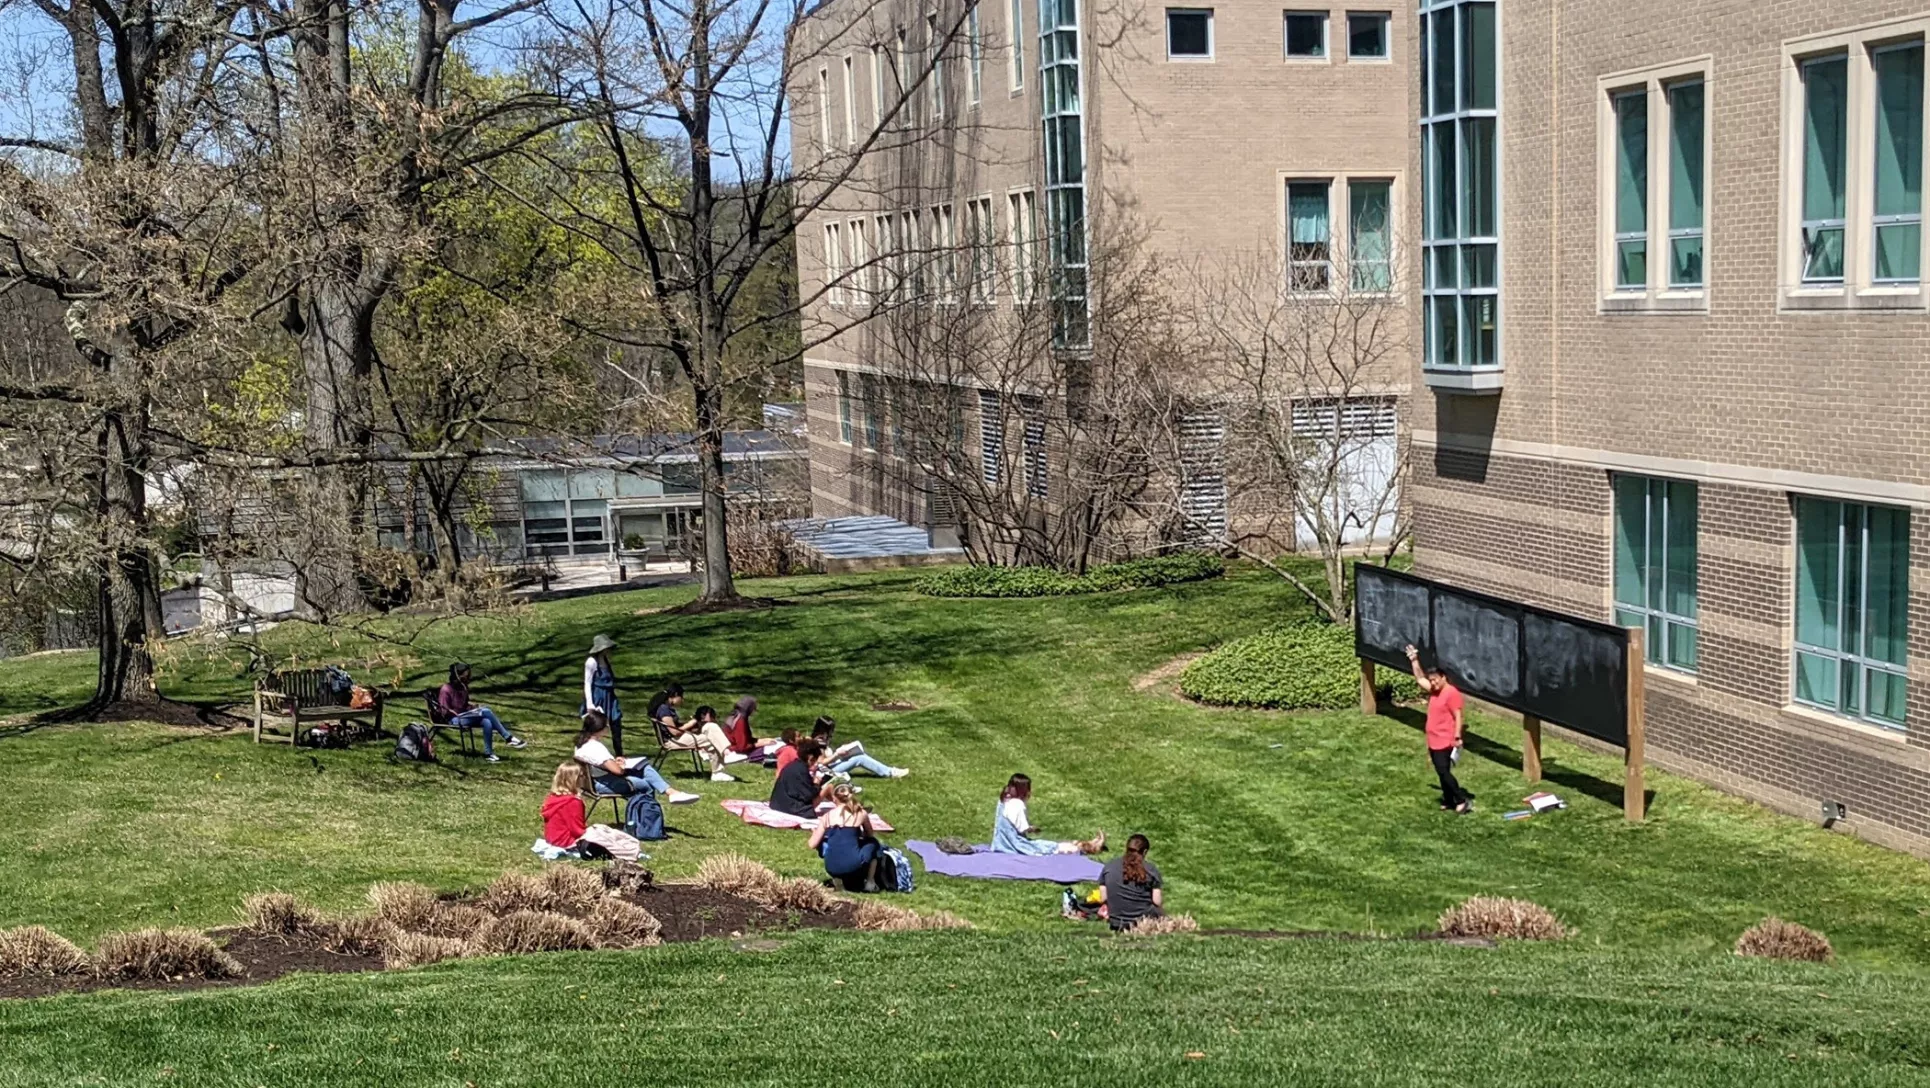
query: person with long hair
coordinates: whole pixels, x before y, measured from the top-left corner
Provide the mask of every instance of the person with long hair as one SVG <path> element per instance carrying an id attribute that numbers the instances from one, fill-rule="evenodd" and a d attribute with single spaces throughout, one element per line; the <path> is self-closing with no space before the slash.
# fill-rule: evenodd
<path id="1" fill-rule="evenodd" d="M 444 724 L 462 728 L 481 728 L 486 761 L 494 763 L 501 760 L 494 752 L 494 739 L 500 735 L 512 748 L 522 749 L 527 743 L 514 735 L 490 707 L 473 704 L 470 699 L 471 666 L 461 661 L 450 665 L 447 682 L 438 690 L 432 716 L 436 724 Z"/>
<path id="2" fill-rule="evenodd" d="M 699 711 L 710 711 L 707 715 L 701 713 L 688 724 L 679 720 L 677 708 L 683 704 L 684 692 L 680 684 L 672 683 L 650 701 L 652 721 L 658 726 L 665 748 L 672 751 L 697 750 L 704 758 L 711 770 L 711 780 L 715 782 L 737 781 L 735 777 L 723 769 L 725 765 L 744 761 L 748 757 L 732 750 L 728 738 L 708 706 Z"/>
<path id="3" fill-rule="evenodd" d="M 743 696 L 737 700 L 722 726 L 733 752 L 752 757 L 780 743 L 780 738 L 760 738 L 755 735 L 752 719 L 759 702 L 754 696 Z"/>
<path id="4" fill-rule="evenodd" d="M 819 817 L 808 845 L 823 858 L 827 875 L 843 884 L 846 889 L 874 893 L 879 891 L 876 875 L 882 846 L 870 831 L 870 812 L 858 799 L 858 790 L 847 783 L 834 785 L 829 793 L 834 807 Z"/>
<path id="5" fill-rule="evenodd" d="M 604 741 L 610 726 L 599 711 L 591 710 L 574 744 L 574 759 L 584 767 L 589 777 L 592 792 L 599 796 L 629 796 L 647 793 L 663 793 L 671 804 L 688 804 L 700 800 L 700 795 L 674 790 L 645 758 L 615 756 Z"/>
<path id="6" fill-rule="evenodd" d="M 1145 858 L 1150 844 L 1145 835 L 1135 833 L 1128 838 L 1123 855 L 1104 864 L 1100 881 L 1100 901 L 1106 905 L 1108 923 L 1113 931 L 1119 931 L 1131 928 L 1144 918 L 1163 916 L 1163 878 L 1158 868 Z"/>
<path id="7" fill-rule="evenodd" d="M 769 804 L 773 810 L 806 819 L 816 818 L 818 804 L 826 797 L 828 788 L 820 785 L 817 775 L 817 766 L 822 756 L 822 746 L 812 739 L 806 738 L 797 742 L 795 759 L 787 763 L 774 782 Z"/>
<path id="8" fill-rule="evenodd" d="M 797 745 L 802 737 L 797 729 L 788 727 L 782 730 L 777 746 L 770 750 L 770 761 L 775 772 L 781 774 L 787 766 L 798 758 Z"/>
<path id="9" fill-rule="evenodd" d="M 587 813 L 582 797 L 591 789 L 589 776 L 582 763 L 573 761 L 558 766 L 553 774 L 552 783 L 541 810 L 544 827 L 544 840 L 556 847 L 567 850 L 575 848 L 587 828 Z"/>
<path id="10" fill-rule="evenodd" d="M 1104 849 L 1105 835 L 1102 829 L 1093 839 L 1076 841 L 1056 841 L 1033 836 L 1036 830 L 1029 818 L 1028 804 L 1031 796 L 1031 781 L 1027 775 L 1018 772 L 1012 776 L 1002 791 L 996 812 L 992 842 L 993 852 L 1038 856 L 1057 854 L 1095 854 Z"/>
<path id="11" fill-rule="evenodd" d="M 1473 799 L 1459 783 L 1453 771 L 1461 753 L 1463 742 L 1463 696 L 1436 661 L 1424 667 L 1417 647 L 1410 645 L 1405 648 L 1414 676 L 1428 694 L 1425 735 L 1430 761 L 1440 784 L 1442 810 L 1464 815 L 1473 811 Z"/>
<path id="12" fill-rule="evenodd" d="M 907 769 L 889 766 L 866 753 L 863 743 L 857 740 L 841 746 L 834 746 L 833 739 L 836 727 L 835 720 L 829 716 L 820 716 L 814 724 L 812 736 L 822 744 L 827 752 L 826 765 L 831 774 L 848 777 L 853 771 L 863 770 L 877 777 L 890 778 L 903 778 L 911 772 Z"/>

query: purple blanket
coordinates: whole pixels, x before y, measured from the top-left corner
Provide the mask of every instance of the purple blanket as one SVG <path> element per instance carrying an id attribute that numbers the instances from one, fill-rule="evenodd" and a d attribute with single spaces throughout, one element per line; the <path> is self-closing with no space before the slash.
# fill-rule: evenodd
<path id="1" fill-rule="evenodd" d="M 1029 856 L 991 852 L 988 845 L 977 845 L 975 853 L 968 855 L 947 854 L 930 841 L 908 840 L 905 845 L 920 857 L 928 873 L 957 877 L 1048 881 L 1063 884 L 1099 880 L 1102 864 L 1088 856 L 1078 855 Z"/>

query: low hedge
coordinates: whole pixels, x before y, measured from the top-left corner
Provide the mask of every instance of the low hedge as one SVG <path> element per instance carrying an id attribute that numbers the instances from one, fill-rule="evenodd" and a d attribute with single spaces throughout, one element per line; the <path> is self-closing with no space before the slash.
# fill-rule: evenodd
<path id="1" fill-rule="evenodd" d="M 917 589 L 927 596 L 961 598 L 1029 598 L 1073 595 L 1152 587 L 1215 578 L 1224 574 L 1225 564 L 1221 557 L 1198 553 L 1172 554 L 1092 567 L 1082 576 L 1044 567 L 1017 567 L 978 565 L 952 567 L 933 572 L 921 579 Z"/>
<path id="2" fill-rule="evenodd" d="M 1191 662 L 1180 674 L 1179 688 L 1187 697 L 1213 705 L 1283 709 L 1347 709 L 1360 705 L 1360 672 L 1350 628 L 1328 623 L 1304 623 L 1279 628 L 1231 641 Z M 1421 690 L 1411 676 L 1381 671 L 1382 689 L 1390 687 L 1395 700 L 1418 698 Z"/>

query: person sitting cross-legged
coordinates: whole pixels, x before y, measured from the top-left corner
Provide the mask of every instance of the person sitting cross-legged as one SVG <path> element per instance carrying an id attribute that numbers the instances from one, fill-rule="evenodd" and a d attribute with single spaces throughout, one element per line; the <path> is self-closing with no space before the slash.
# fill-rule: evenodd
<path id="1" fill-rule="evenodd" d="M 435 707 L 437 723 L 462 728 L 481 728 L 485 759 L 493 763 L 501 760 L 494 752 L 494 738 L 500 735 L 513 748 L 522 749 L 527 743 L 514 735 L 489 706 L 474 705 L 470 700 L 469 685 L 472 673 L 471 666 L 458 661 L 450 666 L 448 680 L 438 691 Z"/>

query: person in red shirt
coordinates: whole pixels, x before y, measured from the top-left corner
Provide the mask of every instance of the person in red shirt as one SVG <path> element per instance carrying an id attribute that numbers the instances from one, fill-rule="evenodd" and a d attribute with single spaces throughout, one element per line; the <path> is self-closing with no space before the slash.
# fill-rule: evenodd
<path id="1" fill-rule="evenodd" d="M 1462 694 L 1451 682 L 1437 663 L 1423 669 L 1417 648 L 1409 644 L 1405 650 L 1415 677 L 1428 694 L 1425 734 L 1430 760 L 1438 776 L 1442 795 L 1442 809 L 1465 815 L 1473 810 L 1472 799 L 1460 785 L 1452 772 L 1462 746 L 1464 700 Z"/>
<path id="2" fill-rule="evenodd" d="M 582 796 L 589 791 L 588 775 L 580 763 L 571 762 L 559 765 L 554 773 L 550 790 L 541 810 L 544 827 L 544 839 L 551 845 L 564 849 L 573 849 L 587 829 L 587 815 Z"/>

